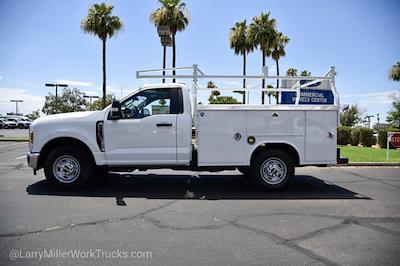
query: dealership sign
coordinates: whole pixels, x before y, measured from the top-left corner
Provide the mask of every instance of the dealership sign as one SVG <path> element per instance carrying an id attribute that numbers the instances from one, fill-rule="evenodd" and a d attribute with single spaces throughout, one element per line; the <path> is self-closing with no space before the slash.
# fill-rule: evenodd
<path id="1" fill-rule="evenodd" d="M 390 142 L 394 148 L 400 148 L 400 132 L 388 132 L 387 135 L 387 160 L 389 160 L 389 150 Z"/>
<path id="2" fill-rule="evenodd" d="M 393 146 L 397 148 L 400 148 L 400 133 L 390 132 L 389 137 L 390 135 L 390 141 Z"/>
<path id="3" fill-rule="evenodd" d="M 331 105 L 329 104 L 334 104 L 334 96 L 332 92 L 333 91 L 321 89 L 300 89 L 300 93 L 299 104 L 317 104 L 319 105 L 324 104 Z M 296 98 L 296 92 L 282 92 L 281 99 L 281 104 L 295 104 Z"/>

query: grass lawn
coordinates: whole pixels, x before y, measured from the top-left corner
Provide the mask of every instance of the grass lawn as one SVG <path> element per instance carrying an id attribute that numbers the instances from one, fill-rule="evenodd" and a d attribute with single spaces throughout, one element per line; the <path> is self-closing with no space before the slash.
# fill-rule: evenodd
<path id="1" fill-rule="evenodd" d="M 375 148 L 361 147 L 347 146 L 337 145 L 340 149 L 340 153 L 341 157 L 347 157 L 349 160 L 349 162 L 400 162 L 400 149 L 390 149 L 389 161 L 386 161 L 386 149 Z"/>

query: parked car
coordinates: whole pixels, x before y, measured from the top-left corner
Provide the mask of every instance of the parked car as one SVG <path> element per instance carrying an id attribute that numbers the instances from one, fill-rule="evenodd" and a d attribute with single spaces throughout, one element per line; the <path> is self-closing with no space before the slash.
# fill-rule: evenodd
<path id="1" fill-rule="evenodd" d="M 9 121 L 15 121 L 17 123 L 17 127 L 21 129 L 28 129 L 29 127 L 32 123 L 29 119 L 22 117 L 11 117 L 13 118 L 8 118 Z"/>
<path id="2" fill-rule="evenodd" d="M 9 120 L 4 118 L 0 118 L 0 128 L 8 129 L 9 128 L 16 128 L 18 124 L 16 121 L 9 121 Z"/>

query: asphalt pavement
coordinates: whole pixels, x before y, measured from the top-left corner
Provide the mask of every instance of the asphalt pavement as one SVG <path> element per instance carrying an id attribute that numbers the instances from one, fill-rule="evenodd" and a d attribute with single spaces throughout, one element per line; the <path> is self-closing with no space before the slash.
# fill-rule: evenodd
<path id="1" fill-rule="evenodd" d="M 294 180 L 285 190 L 277 192 L 258 192 L 238 171 L 228 171 L 217 173 L 176 172 L 167 170 L 125 173 L 112 173 L 106 176 L 98 176 L 88 189 L 76 191 L 59 191 L 47 185 L 42 169 L 35 177 L 27 165 L 25 155 L 28 143 L 0 142 L 0 265 L 84 264 L 97 265 L 124 264 L 147 265 L 400 265 L 400 167 L 309 167 L 297 168 Z"/>

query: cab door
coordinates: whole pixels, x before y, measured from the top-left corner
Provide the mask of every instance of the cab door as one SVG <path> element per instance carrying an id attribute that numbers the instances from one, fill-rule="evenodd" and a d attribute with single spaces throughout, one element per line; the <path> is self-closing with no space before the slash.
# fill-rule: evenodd
<path id="1" fill-rule="evenodd" d="M 121 102 L 121 119 L 117 120 L 107 119 L 104 124 L 104 129 L 105 149 L 107 165 L 175 165 L 177 162 L 177 116 L 180 111 L 178 96 L 183 97 L 178 92 L 179 88 L 160 88 L 143 90 Z"/>

